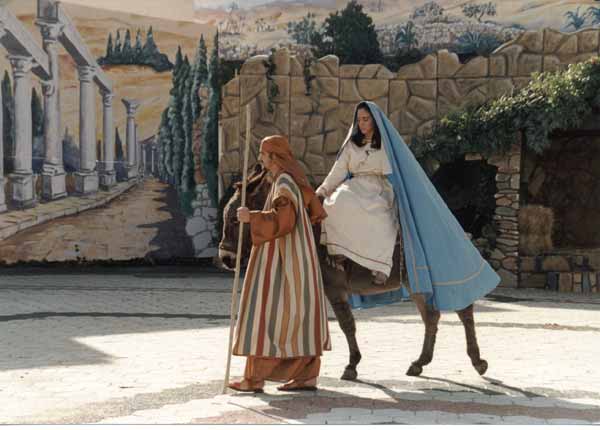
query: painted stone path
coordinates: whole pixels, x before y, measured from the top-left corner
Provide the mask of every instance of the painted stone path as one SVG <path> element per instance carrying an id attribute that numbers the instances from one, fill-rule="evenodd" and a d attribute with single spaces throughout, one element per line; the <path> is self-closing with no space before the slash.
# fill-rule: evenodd
<path id="1" fill-rule="evenodd" d="M 419 378 L 405 376 L 405 370 L 420 351 L 423 329 L 413 304 L 405 303 L 357 312 L 358 335 L 363 355 L 357 383 L 338 380 L 347 359 L 346 343 L 336 321 L 329 320 L 334 349 L 324 356 L 318 393 L 284 395 L 276 390 L 276 384 L 267 384 L 264 395 L 220 394 L 229 325 L 231 275 L 192 268 L 126 268 L 100 271 L 87 269 L 63 271 L 5 269 L 0 275 L 0 424 L 82 423 L 127 424 L 222 423 L 284 423 L 333 424 L 356 423 L 464 424 L 471 423 L 500 424 L 579 424 L 600 423 L 600 370 L 597 359 L 600 354 L 600 299 L 579 295 L 527 290 L 500 289 L 476 304 L 479 345 L 490 366 L 487 376 L 481 378 L 471 366 L 465 352 L 464 332 L 456 315 L 443 314 L 434 360 Z M 244 361 L 234 356 L 231 374 L 237 378 L 242 374 Z"/>
<path id="2" fill-rule="evenodd" d="M 168 259 L 172 257 L 193 257 L 194 253 L 191 241 L 185 233 L 185 220 L 178 208 L 176 193 L 171 187 L 151 178 L 142 182 L 104 206 L 44 223 L 30 228 L 0 242 L 0 261 L 9 264 L 21 261 L 115 260 L 126 260 L 142 258 L 159 259 Z"/>

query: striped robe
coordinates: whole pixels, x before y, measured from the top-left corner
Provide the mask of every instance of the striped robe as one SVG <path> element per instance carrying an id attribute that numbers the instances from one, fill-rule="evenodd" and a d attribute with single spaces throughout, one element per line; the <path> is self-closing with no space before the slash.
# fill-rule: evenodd
<path id="1" fill-rule="evenodd" d="M 241 296 L 233 354 L 241 356 L 291 358 L 322 355 L 323 350 L 331 350 L 322 277 L 310 220 L 304 205 L 301 190 L 289 174 L 283 172 L 275 179 L 263 211 L 252 211 L 250 221 L 253 244 Z"/>

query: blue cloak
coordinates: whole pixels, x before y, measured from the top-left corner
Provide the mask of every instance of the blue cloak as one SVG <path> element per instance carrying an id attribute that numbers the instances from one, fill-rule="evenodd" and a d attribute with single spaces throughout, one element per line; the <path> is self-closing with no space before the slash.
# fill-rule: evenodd
<path id="1" fill-rule="evenodd" d="M 392 168 L 392 174 L 386 176 L 393 187 L 402 231 L 404 256 L 411 292 L 424 294 L 427 302 L 437 309 L 443 311 L 454 311 L 463 309 L 493 290 L 500 283 L 500 278 L 490 265 L 486 262 L 472 243 L 433 185 L 425 172 L 391 122 L 374 102 L 367 102 L 382 138 L 382 144 Z M 397 291 L 373 296 L 352 296 L 350 302 L 354 308 L 369 307 L 390 303 L 407 297 L 406 292 Z"/>

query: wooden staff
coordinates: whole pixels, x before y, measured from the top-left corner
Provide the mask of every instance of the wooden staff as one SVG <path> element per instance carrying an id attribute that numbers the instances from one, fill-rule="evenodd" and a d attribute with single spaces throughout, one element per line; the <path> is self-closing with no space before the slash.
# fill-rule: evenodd
<path id="1" fill-rule="evenodd" d="M 225 394 L 228 386 L 232 352 L 232 348 L 234 327 L 236 319 L 237 307 L 237 302 L 240 274 L 241 259 L 244 223 L 239 223 L 239 234 L 237 248 L 235 272 L 234 284 L 232 293 L 230 317 L 230 326 L 227 361 L 222 394 Z M 244 160 L 242 174 L 243 174 L 242 183 L 241 207 L 244 207 L 246 203 L 246 196 L 247 176 L 249 153 L 251 142 L 251 114 L 250 103 L 246 107 L 246 145 L 244 153 Z"/>

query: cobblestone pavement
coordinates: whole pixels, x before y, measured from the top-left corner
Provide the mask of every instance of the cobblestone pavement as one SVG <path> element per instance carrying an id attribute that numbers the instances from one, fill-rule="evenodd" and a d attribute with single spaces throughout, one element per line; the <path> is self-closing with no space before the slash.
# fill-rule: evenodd
<path id="1" fill-rule="evenodd" d="M 465 351 L 464 333 L 456 314 L 442 315 L 434 360 L 420 377 L 406 377 L 405 371 L 421 350 L 423 327 L 413 304 L 407 303 L 356 312 L 359 342 L 364 356 L 359 368 L 359 381 L 349 382 L 339 380 L 347 359 L 346 343 L 336 321 L 329 319 L 334 349 L 324 355 L 318 392 L 286 394 L 278 392 L 275 384 L 268 383 L 263 394 L 221 393 L 229 325 L 231 275 L 188 267 L 154 268 L 125 268 L 98 270 L 3 269 L 0 278 L 0 424 L 81 424 L 274 423 L 338 424 L 351 423 L 472 424 L 600 424 L 600 297 L 561 293 L 500 289 L 476 304 L 476 319 L 481 352 L 490 365 L 487 375 L 480 377 L 471 366 Z M 243 371 L 244 359 L 233 357 L 232 377 L 239 377 Z"/>

